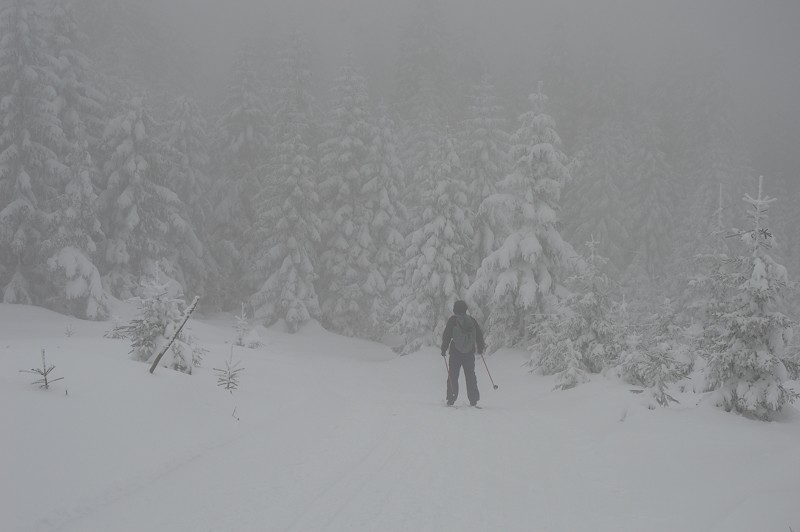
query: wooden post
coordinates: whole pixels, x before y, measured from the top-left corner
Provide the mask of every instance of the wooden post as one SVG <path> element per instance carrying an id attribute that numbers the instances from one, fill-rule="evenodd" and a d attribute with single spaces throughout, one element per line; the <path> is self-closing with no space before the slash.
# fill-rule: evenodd
<path id="1" fill-rule="evenodd" d="M 180 333 L 182 329 L 195 309 L 199 300 L 197 295 L 190 306 L 185 310 L 183 320 L 180 325 L 175 331 L 172 336 L 162 349 L 154 361 L 149 371 L 153 374 L 157 366 L 164 355 Z"/>

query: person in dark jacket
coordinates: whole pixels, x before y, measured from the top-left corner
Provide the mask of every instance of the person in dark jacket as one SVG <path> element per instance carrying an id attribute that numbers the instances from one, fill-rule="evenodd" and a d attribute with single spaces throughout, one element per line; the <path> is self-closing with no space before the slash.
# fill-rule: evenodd
<path id="1" fill-rule="evenodd" d="M 446 357 L 449 348 L 450 358 L 447 385 L 447 406 L 453 405 L 458 395 L 458 383 L 461 367 L 464 368 L 468 399 L 472 406 L 476 406 L 480 398 L 475 371 L 475 353 L 483 354 L 485 347 L 483 333 L 476 320 L 467 314 L 467 303 L 460 300 L 454 303 L 453 311 L 454 315 L 450 317 L 444 330 L 441 349 L 441 356 Z"/>

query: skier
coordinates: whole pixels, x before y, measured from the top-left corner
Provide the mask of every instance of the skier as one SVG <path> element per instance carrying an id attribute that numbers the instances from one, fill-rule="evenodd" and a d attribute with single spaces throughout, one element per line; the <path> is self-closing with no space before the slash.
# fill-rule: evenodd
<path id="1" fill-rule="evenodd" d="M 447 392 L 447 405 L 452 407 L 458 395 L 458 381 L 461 368 L 463 365 L 467 389 L 467 395 L 471 406 L 476 406 L 480 397 L 475 372 L 475 359 L 476 347 L 479 354 L 484 352 L 485 346 L 483 332 L 475 319 L 466 315 L 467 309 L 466 302 L 459 300 L 454 303 L 453 310 L 454 315 L 450 317 L 444 330 L 441 351 L 441 355 L 445 358 L 449 346 L 450 361 L 448 369 Z"/>

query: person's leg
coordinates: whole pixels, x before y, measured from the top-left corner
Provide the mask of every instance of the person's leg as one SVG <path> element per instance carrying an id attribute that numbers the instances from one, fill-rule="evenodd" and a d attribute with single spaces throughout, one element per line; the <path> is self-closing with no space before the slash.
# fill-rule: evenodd
<path id="1" fill-rule="evenodd" d="M 453 404 L 457 398 L 459 389 L 458 387 L 458 383 L 460 372 L 461 362 L 462 364 L 461 357 L 457 355 L 449 355 L 449 371 L 447 387 L 448 392 L 447 395 L 447 400 L 448 404 Z"/>
<path id="2" fill-rule="evenodd" d="M 475 371 L 475 355 L 463 356 L 463 362 L 468 397 L 470 404 L 474 405 L 478 402 L 480 398 Z"/>

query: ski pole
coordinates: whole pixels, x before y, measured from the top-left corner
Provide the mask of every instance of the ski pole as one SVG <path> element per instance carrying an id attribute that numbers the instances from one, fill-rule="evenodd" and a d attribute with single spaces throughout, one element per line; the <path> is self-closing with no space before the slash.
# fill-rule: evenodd
<path id="1" fill-rule="evenodd" d="M 480 353 L 480 355 L 486 368 L 488 374 L 492 383 L 493 387 L 495 390 L 499 388 L 499 386 L 495 384 L 493 380 L 487 364 L 483 355 L 483 353 Z"/>
<path id="2" fill-rule="evenodd" d="M 448 392 L 446 400 L 449 402 L 451 394 L 452 395 L 454 395 L 455 391 L 454 387 L 453 387 L 450 375 L 449 369 L 449 365 L 448 365 L 446 356 L 443 357 L 447 373 L 448 387 Z"/>

